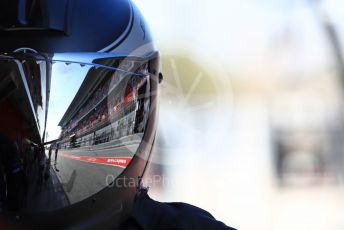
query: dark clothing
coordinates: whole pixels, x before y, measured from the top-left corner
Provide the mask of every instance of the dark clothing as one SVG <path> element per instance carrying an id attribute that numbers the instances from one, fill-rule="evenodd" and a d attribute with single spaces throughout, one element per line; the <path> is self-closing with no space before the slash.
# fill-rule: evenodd
<path id="1" fill-rule="evenodd" d="M 16 169 L 21 167 L 21 163 L 20 158 L 15 145 L 14 144 L 8 137 L 0 133 L 0 162 L 4 167 L 5 172 L 8 173 L 12 173 L 12 171 L 19 171 Z"/>
<path id="2" fill-rule="evenodd" d="M 52 151 L 52 147 L 49 148 L 49 152 L 48 155 L 49 153 L 49 158 L 48 158 L 50 163 L 51 159 Z"/>
<path id="3" fill-rule="evenodd" d="M 128 221 L 123 224 L 119 229 L 138 230 L 170 229 L 182 229 L 189 230 L 187 229 L 208 230 L 217 229 L 233 230 L 233 228 L 227 226 L 221 222 L 216 220 L 211 214 L 204 210 L 186 203 L 162 203 L 152 200 L 145 191 L 136 197 L 132 214 Z"/>
<path id="4" fill-rule="evenodd" d="M 58 152 L 58 148 L 56 148 L 55 153 L 55 163 L 57 160 Z"/>
<path id="5" fill-rule="evenodd" d="M 1 179 L 0 180 L 0 205 L 1 205 L 0 209 L 4 209 L 6 205 L 8 210 L 19 210 L 21 203 L 21 195 L 23 183 L 24 174 L 23 173 L 23 169 L 19 154 L 17 149 L 14 143 L 6 136 L 0 133 L 0 170 L 1 168 L 0 175 Z M 6 198 L 3 196 L 6 192 Z M 5 184 L 4 178 L 6 178 L 6 182 Z"/>

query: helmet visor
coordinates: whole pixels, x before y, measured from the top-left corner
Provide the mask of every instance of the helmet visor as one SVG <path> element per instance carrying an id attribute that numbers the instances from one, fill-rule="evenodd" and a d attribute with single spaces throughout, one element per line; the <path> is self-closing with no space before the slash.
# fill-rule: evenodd
<path id="1" fill-rule="evenodd" d="M 0 132 L 9 137 L 9 145 L 15 146 L 13 152 L 16 157 L 0 159 L 1 175 L 0 207 L 3 212 L 25 210 L 31 212 L 42 212 L 56 210 L 85 200 L 109 186 L 116 186 L 116 180 L 130 164 L 135 155 L 145 133 L 151 109 L 151 80 L 152 70 L 151 66 L 152 56 L 144 57 L 126 56 L 115 54 L 93 53 L 53 54 L 23 53 L 10 53 L 0 55 L 0 68 L 4 77 L 0 84 L 0 103 L 8 105 L 16 112 L 17 119 L 7 118 L 8 125 L 14 127 L 14 134 L 4 129 Z"/>

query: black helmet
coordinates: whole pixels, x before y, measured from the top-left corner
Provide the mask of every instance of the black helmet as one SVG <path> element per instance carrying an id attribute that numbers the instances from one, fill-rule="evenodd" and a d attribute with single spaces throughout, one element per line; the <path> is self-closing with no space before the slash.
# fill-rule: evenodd
<path id="1" fill-rule="evenodd" d="M 149 30 L 141 14 L 130 0 L 0 0 L 0 145 L 0 228 L 8 227 L 39 228 L 115 228 L 128 217 L 136 194 L 141 185 L 140 181 L 145 171 L 155 137 L 157 110 L 157 89 L 161 76 L 159 66 L 159 55 L 155 47 Z"/>

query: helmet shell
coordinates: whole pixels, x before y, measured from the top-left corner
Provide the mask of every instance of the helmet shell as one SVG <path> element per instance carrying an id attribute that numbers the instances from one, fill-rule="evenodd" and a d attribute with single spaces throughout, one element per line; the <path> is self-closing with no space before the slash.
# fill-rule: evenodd
<path id="1" fill-rule="evenodd" d="M 152 43 L 152 36 L 140 12 L 132 2 L 128 0 L 103 0 L 99 1 L 89 0 L 61 0 L 57 1 L 49 0 L 44 1 L 36 1 L 40 10 L 29 15 L 20 15 L 19 9 L 17 19 L 6 20 L 6 18 L 0 21 L 0 52 L 10 52 L 23 47 L 28 47 L 41 52 L 48 53 L 71 52 L 115 52 L 124 54 L 128 54 L 142 46 Z M 154 51 L 152 45 L 150 51 Z"/>

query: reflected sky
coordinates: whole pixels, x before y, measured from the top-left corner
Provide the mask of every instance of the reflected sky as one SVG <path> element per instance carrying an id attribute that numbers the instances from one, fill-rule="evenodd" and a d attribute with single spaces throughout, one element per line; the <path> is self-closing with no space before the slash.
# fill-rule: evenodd
<path id="1" fill-rule="evenodd" d="M 54 140 L 58 138 L 60 134 L 61 129 L 58 124 L 72 101 L 85 77 L 87 73 L 91 67 L 87 66 L 82 67 L 77 64 L 73 64 L 67 65 L 63 62 L 55 62 L 52 66 L 52 72 L 50 97 L 48 117 L 47 124 L 47 130 L 48 136 L 47 140 Z"/>

